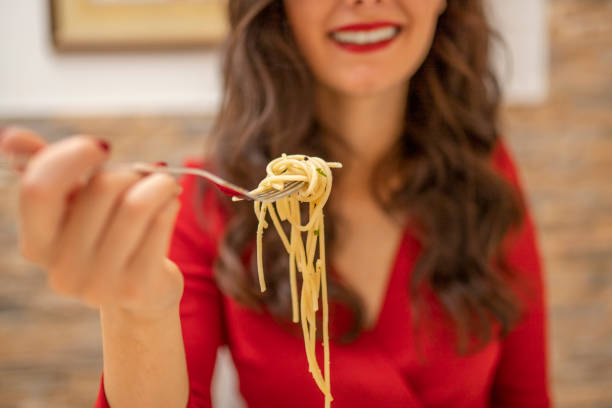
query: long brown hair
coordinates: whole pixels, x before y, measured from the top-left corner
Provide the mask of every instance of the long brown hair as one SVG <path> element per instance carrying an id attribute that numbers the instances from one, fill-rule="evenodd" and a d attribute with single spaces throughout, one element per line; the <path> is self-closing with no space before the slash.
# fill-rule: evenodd
<path id="1" fill-rule="evenodd" d="M 437 297 L 456 328 L 459 350 L 466 351 L 467 339 L 476 339 L 476 344 L 485 345 L 493 336 L 495 326 L 501 327 L 501 335 L 507 334 L 519 317 L 519 305 L 509 283 L 512 273 L 505 264 L 501 247 L 504 236 L 522 220 L 521 204 L 515 190 L 491 168 L 489 158 L 498 138 L 497 112 L 500 99 L 498 85 L 489 65 L 489 44 L 493 33 L 485 18 L 482 0 L 448 0 L 445 12 L 440 16 L 431 50 L 422 65 L 412 78 L 408 94 L 404 134 L 379 162 L 370 180 L 372 193 L 381 207 L 390 214 L 400 210 L 411 216 L 421 227 L 418 234 L 423 250 L 412 274 L 411 295 L 417 295 L 428 289 Z M 274 0 L 229 0 L 231 32 L 224 50 L 223 75 L 223 101 L 212 132 L 213 148 L 206 162 L 222 175 L 240 185 L 254 187 L 265 175 L 265 165 L 283 152 L 315 155 L 334 161 L 323 145 L 320 128 L 313 112 L 312 75 L 299 53 L 286 19 L 282 2 Z M 229 296 L 250 307 L 265 307 L 279 319 L 290 319 L 291 306 L 287 256 L 276 233 L 265 234 L 263 244 L 267 291 L 262 295 L 257 284 L 253 250 L 256 222 L 251 205 L 236 205 L 218 196 L 231 215 L 219 245 L 219 253 L 215 265 L 215 275 L 220 288 Z M 353 323 L 342 339 L 350 341 L 363 329 L 363 305 L 354 292 L 329 279 L 329 298 L 353 310 Z M 326 213 L 326 228 L 331 255 L 341 224 L 339 214 Z M 389 194 L 384 192 L 390 174 L 400 174 L 402 183 Z"/>

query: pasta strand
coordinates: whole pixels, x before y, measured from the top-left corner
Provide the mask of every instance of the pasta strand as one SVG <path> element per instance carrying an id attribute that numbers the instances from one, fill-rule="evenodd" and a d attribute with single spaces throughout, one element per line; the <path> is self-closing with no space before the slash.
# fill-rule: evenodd
<path id="1" fill-rule="evenodd" d="M 268 226 L 265 215 L 269 214 L 284 246 L 289 255 L 289 274 L 292 302 L 292 321 L 301 323 L 308 369 L 317 385 L 325 397 L 325 408 L 329 408 L 332 400 L 330 381 L 329 320 L 323 212 L 323 208 L 329 197 L 332 185 L 332 174 L 330 169 L 342 167 L 341 163 L 327 162 L 320 158 L 301 155 L 283 155 L 273 160 L 266 167 L 266 176 L 252 193 L 273 189 L 282 190 L 286 182 L 305 181 L 304 186 L 296 192 L 273 203 L 254 202 L 254 211 L 258 221 L 256 242 L 257 246 L 257 263 L 259 284 L 262 292 L 266 290 L 263 268 L 262 246 L 263 232 Z M 324 365 L 322 373 L 316 358 L 316 314 L 319 309 L 319 298 L 322 305 L 322 324 Z M 300 203 L 308 203 L 309 222 L 302 226 Z M 281 221 L 289 221 L 291 228 L 289 239 L 282 228 Z M 297 277 L 299 271 L 302 283 L 298 302 Z M 306 243 L 302 236 L 302 232 L 306 232 Z M 318 248 L 318 259 L 314 260 Z"/>

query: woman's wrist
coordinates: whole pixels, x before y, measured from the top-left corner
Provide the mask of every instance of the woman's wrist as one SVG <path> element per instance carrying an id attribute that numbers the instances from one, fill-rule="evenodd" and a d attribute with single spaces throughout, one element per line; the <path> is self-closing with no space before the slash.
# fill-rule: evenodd
<path id="1" fill-rule="evenodd" d="M 142 310 L 137 311 L 118 306 L 110 305 L 100 307 L 100 315 L 106 320 L 111 320 L 114 322 L 121 324 L 127 324 L 131 326 L 137 325 L 140 326 L 154 325 L 163 322 L 174 319 L 179 318 L 179 303 L 170 307 L 161 309 L 149 310 L 146 311 Z"/>

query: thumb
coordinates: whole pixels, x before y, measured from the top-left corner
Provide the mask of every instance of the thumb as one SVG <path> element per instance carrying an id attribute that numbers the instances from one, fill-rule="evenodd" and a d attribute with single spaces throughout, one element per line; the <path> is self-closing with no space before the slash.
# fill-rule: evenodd
<path id="1" fill-rule="evenodd" d="M 31 156 L 46 146 L 47 142 L 39 135 L 32 130 L 18 126 L 10 126 L 0 130 L 0 154 L 11 156 L 16 155 L 22 155 Z M 15 170 L 23 171 L 26 166 L 18 165 Z"/>

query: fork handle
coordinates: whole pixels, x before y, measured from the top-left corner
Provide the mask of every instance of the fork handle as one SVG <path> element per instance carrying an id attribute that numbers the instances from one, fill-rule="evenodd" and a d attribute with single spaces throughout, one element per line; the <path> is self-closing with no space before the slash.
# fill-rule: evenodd
<path id="1" fill-rule="evenodd" d="M 5 170 L 24 170 L 32 155 L 15 153 L 9 153 L 7 154 L 0 154 L 0 169 Z M 100 168 L 107 169 L 112 169 L 129 168 L 135 171 L 139 171 L 147 174 L 160 168 L 143 162 L 121 163 L 109 163 L 107 162 L 97 168 L 94 172 Z"/>

